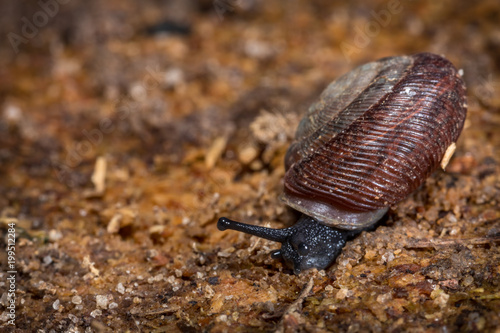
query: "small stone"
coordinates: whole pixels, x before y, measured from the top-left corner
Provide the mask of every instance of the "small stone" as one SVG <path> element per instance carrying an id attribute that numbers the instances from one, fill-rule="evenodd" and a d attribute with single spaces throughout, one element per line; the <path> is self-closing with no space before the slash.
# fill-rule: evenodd
<path id="1" fill-rule="evenodd" d="M 382 258 L 383 262 L 389 263 L 390 262 L 393 260 L 394 260 L 394 255 L 389 249 L 387 252 L 382 255 Z"/>
<path id="2" fill-rule="evenodd" d="M 8 305 L 9 305 L 9 300 L 8 293 L 6 292 L 4 292 L 0 298 L 0 304 L 5 307 Z"/>
<path id="3" fill-rule="evenodd" d="M 60 240 L 63 236 L 61 232 L 57 230 L 53 229 L 51 230 L 50 230 L 48 235 L 49 241 L 54 242 Z"/>
<path id="4" fill-rule="evenodd" d="M 448 300 L 449 300 L 450 296 L 441 289 L 438 287 L 431 292 L 430 298 L 434 300 L 434 304 L 440 307 L 440 308 L 444 308 L 447 304 Z"/>
<path id="5" fill-rule="evenodd" d="M 341 300 L 346 298 L 347 297 L 351 296 L 355 293 L 351 290 L 346 289 L 348 288 L 343 287 L 337 292 L 336 297 L 336 298 Z"/>
<path id="6" fill-rule="evenodd" d="M 98 308 L 107 309 L 108 305 L 108 297 L 104 295 L 97 295 L 96 298 L 96 303 Z"/>
<path id="7" fill-rule="evenodd" d="M 6 311 L 5 311 L 1 313 L 0 316 L 0 321 L 3 322 L 7 322 L 5 321 L 9 320 L 9 313 Z"/>
<path id="8" fill-rule="evenodd" d="M 229 248 L 222 250 L 224 251 L 220 251 L 216 254 L 220 257 L 226 258 L 231 256 L 231 254 L 235 252 L 235 248 L 233 247 L 229 247 Z"/>
<path id="9" fill-rule="evenodd" d="M 223 322 L 227 322 L 228 318 L 227 315 L 221 315 L 218 317 L 218 321 Z"/>
<path id="10" fill-rule="evenodd" d="M 53 261 L 50 255 L 48 255 L 44 257 L 43 260 L 44 264 L 46 265 L 50 265 Z"/>
<path id="11" fill-rule="evenodd" d="M 125 288 L 122 283 L 118 283 L 117 288 L 116 286 L 116 291 L 120 293 L 120 294 L 124 294 L 125 292 Z"/>
<path id="12" fill-rule="evenodd" d="M 144 101 L 147 95 L 147 91 L 143 84 L 142 84 L 138 82 L 134 82 L 129 89 L 130 96 L 136 101 Z"/>
<path id="13" fill-rule="evenodd" d="M 245 54 L 252 58 L 263 59 L 267 58 L 273 55 L 275 51 L 274 50 L 271 44 L 267 42 L 259 40 L 251 39 L 252 40 L 247 40 L 244 45 L 244 50 Z"/>
<path id="14" fill-rule="evenodd" d="M 241 163 L 246 165 L 253 161 L 257 156 L 258 154 L 258 150 L 253 146 L 246 146 L 241 149 L 238 153 L 238 159 L 239 159 Z"/>
<path id="15" fill-rule="evenodd" d="M 469 287 L 474 282 L 474 278 L 472 276 L 468 275 L 464 277 L 461 282 L 462 286 L 467 287 Z"/>
<path id="16" fill-rule="evenodd" d="M 378 295 L 376 301 L 381 304 L 385 304 L 386 303 L 392 299 L 392 295 L 389 291 L 389 293 L 383 294 Z"/>
<path id="17" fill-rule="evenodd" d="M 79 296 L 73 296 L 71 301 L 73 302 L 71 303 L 78 305 L 76 304 L 81 304 L 82 302 L 82 298 Z"/>
<path id="18" fill-rule="evenodd" d="M 93 311 L 90 314 L 90 316 L 94 318 L 98 317 L 102 315 L 102 311 L 99 309 L 97 309 Z"/>
<path id="19" fill-rule="evenodd" d="M 52 306 L 54 310 L 58 310 L 60 306 L 60 300 L 56 300 L 52 305 Z"/>
<path id="20" fill-rule="evenodd" d="M 17 105 L 9 104 L 4 108 L 4 117 L 7 121 L 9 123 L 18 123 L 22 118 L 22 111 Z"/>
<path id="21" fill-rule="evenodd" d="M 68 317 L 73 323 L 77 324 L 78 322 L 78 317 L 73 314 L 68 314 Z"/>
<path id="22" fill-rule="evenodd" d="M 163 79 L 164 85 L 168 88 L 172 88 L 183 83 L 184 81 L 184 72 L 179 68 L 171 68 L 165 72 Z"/>
<path id="23" fill-rule="evenodd" d="M 215 294 L 215 292 L 210 286 L 206 286 L 205 288 L 204 297 L 207 298 L 212 298 Z"/>

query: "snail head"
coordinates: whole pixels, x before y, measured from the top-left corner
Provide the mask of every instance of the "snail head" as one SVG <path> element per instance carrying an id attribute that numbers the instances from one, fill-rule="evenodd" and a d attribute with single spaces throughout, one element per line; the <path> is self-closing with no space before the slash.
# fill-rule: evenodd
<path id="1" fill-rule="evenodd" d="M 241 223 L 222 217 L 218 221 L 217 225 L 218 229 L 222 231 L 228 229 L 239 231 L 273 241 L 282 243 L 281 249 L 272 252 L 271 257 L 275 259 L 282 258 L 289 267 L 297 274 L 304 270 L 315 268 L 319 270 L 324 269 L 331 265 L 341 251 L 345 244 L 348 236 L 348 232 L 321 224 L 315 219 L 303 214 L 296 224 L 290 227 L 282 229 L 275 229 Z"/>

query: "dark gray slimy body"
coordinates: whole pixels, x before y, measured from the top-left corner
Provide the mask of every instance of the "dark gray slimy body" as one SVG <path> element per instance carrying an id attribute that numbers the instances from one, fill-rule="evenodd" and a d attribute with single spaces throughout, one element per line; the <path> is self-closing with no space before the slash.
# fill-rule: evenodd
<path id="1" fill-rule="evenodd" d="M 311 268 L 324 269 L 331 265 L 346 244 L 346 239 L 354 233 L 352 231 L 342 230 L 327 226 L 306 215 L 302 215 L 295 225 L 282 229 L 274 229 L 237 222 L 223 217 L 218 220 L 217 226 L 219 230 L 223 231 L 227 229 L 231 229 L 253 235 L 273 241 L 282 243 L 281 249 L 272 252 L 272 257 L 276 259 L 282 258 L 289 267 L 293 269 L 295 274 Z"/>

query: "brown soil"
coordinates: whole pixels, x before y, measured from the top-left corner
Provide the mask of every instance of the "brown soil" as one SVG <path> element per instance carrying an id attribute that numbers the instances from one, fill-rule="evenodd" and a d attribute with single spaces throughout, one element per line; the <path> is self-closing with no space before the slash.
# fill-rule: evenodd
<path id="1" fill-rule="evenodd" d="M 7 247 L 9 223 L 15 223 L 16 313 L 15 326 L 8 324 L 8 252 L 0 250 L 0 324 L 1 330 L 59 332 L 153 331 L 158 332 L 284 332 L 367 332 L 500 332 L 500 280 L 500 6 L 497 0 L 475 1 L 270 1 L 256 0 L 224 1 L 62 1 L 49 16 L 35 0 L 31 4 L 9 1 L 1 4 L 0 93 L 0 210 L 3 249 Z M 373 232 L 365 232 L 348 243 L 334 265 L 325 271 L 309 271 L 297 276 L 280 261 L 271 260 L 268 253 L 280 245 L 232 231 L 219 232 L 216 227 L 217 217 L 226 216 L 245 222 L 279 228 L 293 224 L 297 215 L 278 201 L 284 173 L 283 158 L 302 114 L 328 83 L 359 64 L 387 56 L 420 52 L 442 53 L 463 71 L 468 90 L 468 117 L 456 151 L 446 171 L 436 171 L 418 191 L 391 209 L 385 221 Z"/>

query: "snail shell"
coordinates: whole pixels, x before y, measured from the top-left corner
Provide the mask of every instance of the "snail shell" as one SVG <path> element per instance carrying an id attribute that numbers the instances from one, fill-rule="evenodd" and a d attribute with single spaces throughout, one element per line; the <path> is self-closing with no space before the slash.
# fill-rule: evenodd
<path id="1" fill-rule="evenodd" d="M 385 58 L 360 66 L 330 84 L 312 105 L 298 126 L 295 142 L 290 146 L 285 158 L 286 173 L 284 183 L 284 193 L 281 198 L 286 204 L 326 225 L 342 229 L 355 230 L 371 225 L 381 218 L 390 206 L 402 200 L 419 187 L 439 165 L 448 148 L 455 143 L 463 127 L 466 114 L 466 98 L 464 82 L 453 65 L 443 57 L 428 52 L 415 55 Z"/>
<path id="2" fill-rule="evenodd" d="M 464 82 L 452 64 L 441 56 L 428 53 L 422 53 L 417 55 L 386 58 L 358 67 L 330 84 L 308 111 L 298 127 L 295 140 L 290 147 L 285 157 L 286 171 L 282 199 L 286 204 L 303 213 L 295 225 L 281 229 L 274 229 L 242 223 L 221 217 L 217 224 L 219 230 L 232 229 L 281 243 L 281 248 L 272 252 L 272 258 L 281 258 L 297 273 L 310 268 L 324 269 L 333 263 L 350 237 L 378 221 L 387 211 L 389 206 L 401 201 L 421 185 L 440 164 L 445 166 L 454 150 L 456 141 L 463 127 L 466 115 L 466 98 Z"/>

